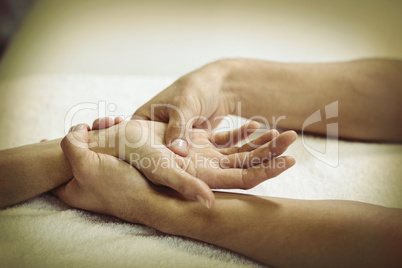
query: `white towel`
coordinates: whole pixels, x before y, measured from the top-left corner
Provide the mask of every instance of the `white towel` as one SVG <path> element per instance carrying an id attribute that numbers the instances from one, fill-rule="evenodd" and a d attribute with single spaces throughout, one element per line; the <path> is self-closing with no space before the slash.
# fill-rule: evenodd
<path id="1" fill-rule="evenodd" d="M 185 238 L 167 235 L 148 227 L 129 223 L 110 217 L 71 208 L 50 194 L 45 194 L 18 205 L 0 211 L 0 267 L 98 267 L 157 267 L 256 267 L 260 264 L 232 252 L 204 243 Z M 175 80 L 169 77 L 87 76 L 71 75 L 69 76 L 36 76 L 5 82 L 0 87 L 1 98 L 0 109 L 0 149 L 37 142 L 43 138 L 52 139 L 64 136 L 66 126 L 83 122 L 90 124 L 99 116 L 111 116 L 122 115 L 128 118 L 136 109 L 165 87 Z M 305 136 L 303 141 L 301 136 L 286 154 L 295 156 L 297 163 L 292 169 L 248 191 L 235 191 L 261 195 L 305 199 L 341 199 L 354 200 L 392 207 L 402 207 L 402 145 L 352 142 L 342 141 L 336 146 L 336 140 Z M 69 116 L 73 107 L 92 107 L 105 105 L 107 114 L 100 114 L 88 108 L 79 112 L 65 125 L 65 118 Z M 330 154 L 320 158 L 314 157 L 308 150 L 319 151 L 326 148 L 337 149 Z M 338 162 L 336 168 L 327 164 Z"/>

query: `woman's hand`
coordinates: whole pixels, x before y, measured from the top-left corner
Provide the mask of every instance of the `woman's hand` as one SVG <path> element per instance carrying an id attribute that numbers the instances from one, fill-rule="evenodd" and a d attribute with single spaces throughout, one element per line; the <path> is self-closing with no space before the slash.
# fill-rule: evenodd
<path id="1" fill-rule="evenodd" d="M 115 216 L 131 222 L 145 224 L 153 227 L 153 217 L 150 213 L 156 209 L 156 205 L 162 203 L 169 205 L 169 202 L 174 202 L 174 198 L 167 198 L 166 193 L 170 193 L 171 197 L 175 197 L 174 192 L 164 187 L 158 187 L 150 183 L 139 171 L 123 161 L 113 156 L 94 152 L 89 149 L 89 137 L 88 132 L 89 126 L 85 125 L 77 125 L 61 142 L 62 149 L 70 163 L 74 176 L 68 183 L 57 188 L 52 192 L 56 195 L 63 201 L 71 206 L 103 214 Z M 78 141 L 82 146 L 79 147 L 71 141 Z"/>
<path id="2" fill-rule="evenodd" d="M 180 78 L 170 86 L 156 96 L 138 109 L 134 114 L 133 119 L 139 118 L 167 123 L 167 127 L 165 135 L 165 142 L 170 149 L 179 155 L 186 156 L 189 148 L 188 133 L 192 128 L 201 128 L 211 130 L 217 126 L 224 116 L 234 112 L 235 107 L 235 95 L 231 92 L 224 89 L 223 85 L 227 70 L 222 61 L 218 61 L 207 65 Z"/>
<path id="3" fill-rule="evenodd" d="M 126 163 L 111 156 L 92 152 L 88 147 L 89 139 L 87 129 L 84 125 L 81 130 L 75 130 L 62 141 L 61 146 L 70 163 L 75 176 L 70 182 L 54 191 L 64 202 L 75 207 L 115 216 L 127 221 L 144 224 L 170 234 L 183 236 L 203 241 L 232 250 L 270 266 L 291 267 L 298 265 L 309 267 L 322 267 L 328 264 L 328 260 L 340 267 L 400 267 L 402 262 L 400 253 L 401 237 L 401 209 L 386 208 L 359 202 L 336 200 L 303 200 L 263 197 L 215 192 L 217 202 L 215 210 L 207 210 L 195 202 L 184 200 L 174 191 L 166 187 L 158 187 L 148 182 L 137 170 Z M 71 135 L 76 140 L 88 146 L 80 148 L 73 144 Z M 289 255 L 289 250 L 295 253 Z"/>
<path id="4" fill-rule="evenodd" d="M 279 157 L 296 138 L 297 134 L 292 131 L 280 134 L 275 130 L 269 131 L 257 139 L 240 147 L 232 146 L 258 129 L 258 123 L 254 122 L 247 124 L 236 130 L 227 132 L 213 133 L 195 129 L 190 132 L 189 139 L 190 149 L 187 157 L 179 156 L 168 149 L 164 140 L 164 134 L 166 130 L 166 124 L 157 122 L 140 120 L 130 120 L 100 132 L 90 132 L 90 137 L 99 135 L 98 147 L 91 148 L 97 152 L 104 152 L 123 159 L 138 169 L 151 181 L 155 184 L 169 186 L 190 199 L 198 199 L 208 207 L 213 206 L 214 196 L 210 188 L 236 188 L 249 189 L 268 179 L 275 177 L 293 165 L 295 161 L 291 156 Z M 94 123 L 94 127 L 100 124 L 108 126 L 114 122 L 104 122 L 105 118 L 99 121 Z M 104 147 L 99 146 L 102 141 L 106 143 Z"/>

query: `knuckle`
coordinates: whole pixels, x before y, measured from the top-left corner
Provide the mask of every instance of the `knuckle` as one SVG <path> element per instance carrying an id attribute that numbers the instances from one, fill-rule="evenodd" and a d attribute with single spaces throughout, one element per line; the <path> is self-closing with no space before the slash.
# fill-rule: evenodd
<path id="1" fill-rule="evenodd" d="M 171 127 L 176 129 L 180 129 L 186 126 L 186 122 L 183 120 L 173 120 L 172 126 Z"/>

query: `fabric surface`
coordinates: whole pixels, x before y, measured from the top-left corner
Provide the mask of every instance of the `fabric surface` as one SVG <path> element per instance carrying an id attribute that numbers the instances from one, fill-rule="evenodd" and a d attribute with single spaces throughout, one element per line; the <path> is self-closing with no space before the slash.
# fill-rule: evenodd
<path id="1" fill-rule="evenodd" d="M 141 267 L 258 267 L 260 264 L 230 251 L 204 243 L 180 237 L 164 234 L 146 226 L 128 223 L 111 217 L 74 209 L 62 203 L 58 198 L 47 193 L 21 204 L 0 210 L 0 267 L 63 267 L 67 266 L 90 267 L 100 266 Z M 52 139 L 62 137 L 71 125 L 83 122 L 90 124 L 96 117 L 121 115 L 128 119 L 134 110 L 175 80 L 171 77 L 89 76 L 70 75 L 68 76 L 44 76 L 28 77 L 1 83 L 0 88 L 0 149 L 8 148 L 37 142 L 43 138 Z M 352 142 L 332 140 L 309 136 L 300 137 L 286 154 L 296 157 L 296 166 L 274 179 L 268 181 L 248 191 L 234 190 L 253 194 L 302 199 L 339 199 L 354 200 L 392 207 L 402 208 L 402 184 L 401 180 L 402 168 L 402 145 Z M 232 121 L 240 124 L 243 120 L 231 116 Z M 319 151 L 327 153 L 311 155 Z"/>

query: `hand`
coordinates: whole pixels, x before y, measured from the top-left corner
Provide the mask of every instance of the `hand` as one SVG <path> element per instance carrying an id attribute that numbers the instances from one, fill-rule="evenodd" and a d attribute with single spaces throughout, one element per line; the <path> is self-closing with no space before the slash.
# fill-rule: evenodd
<path id="1" fill-rule="evenodd" d="M 218 193 L 216 211 L 209 211 L 203 208 L 197 203 L 181 199 L 175 192 L 165 187 L 158 187 L 150 183 L 137 171 L 126 163 L 108 155 L 96 154 L 88 149 L 89 136 L 86 126 L 67 135 L 88 146 L 80 148 L 71 143 L 71 139 L 65 138 L 61 143 L 62 148 L 70 163 L 75 176 L 70 182 L 54 191 L 62 200 L 71 206 L 114 216 L 131 222 L 144 224 L 169 234 L 184 236 L 217 245 L 239 253 L 268 265 L 287 266 L 293 267 L 293 263 L 320 267 L 327 264 L 333 253 L 337 251 L 336 262 L 341 266 L 370 266 L 377 267 L 382 265 L 399 267 L 401 262 L 400 252 L 401 232 L 401 212 L 397 209 L 386 208 L 358 202 L 324 200 L 320 201 L 298 200 Z M 290 247 L 294 253 L 289 260 L 289 254 L 280 254 Z"/>
<path id="2" fill-rule="evenodd" d="M 189 148 L 188 133 L 192 128 L 201 128 L 211 130 L 217 126 L 224 116 L 234 112 L 235 101 L 234 100 L 234 94 L 223 89 L 223 84 L 226 70 L 221 62 L 215 62 L 199 69 L 180 78 L 170 86 L 156 96 L 138 109 L 134 114 L 133 119 L 138 119 L 138 118 L 168 123 L 165 135 L 165 142 L 170 149 L 181 156 L 187 156 Z"/>
<path id="3" fill-rule="evenodd" d="M 163 138 L 166 130 L 166 124 L 155 122 L 139 120 L 130 120 L 122 123 L 108 130 L 111 136 L 104 139 L 114 141 L 114 148 L 105 148 L 104 152 L 124 159 L 139 170 L 151 181 L 155 184 L 168 186 L 178 191 L 188 198 L 201 200 L 207 207 L 213 206 L 214 198 L 210 188 L 236 188 L 249 189 L 268 179 L 273 178 L 293 165 L 296 161 L 291 157 L 279 157 L 296 138 L 297 134 L 291 131 L 280 135 L 276 130 L 267 132 L 257 139 L 241 147 L 230 147 L 245 138 L 258 128 L 258 123 L 252 122 L 236 130 L 222 133 L 212 133 L 195 129 L 190 132 L 190 149 L 187 158 L 175 154 L 167 148 Z"/>
<path id="4" fill-rule="evenodd" d="M 167 205 L 175 200 L 166 196 L 169 192 L 171 197 L 175 197 L 174 192 L 164 187 L 157 187 L 148 182 L 140 172 L 125 162 L 117 158 L 112 156 L 91 151 L 88 146 L 89 140 L 88 130 L 89 126 L 81 124 L 73 128 L 74 131 L 70 133 L 62 140 L 61 145 L 62 149 L 70 163 L 74 176 L 68 183 L 53 190 L 53 193 L 70 206 L 99 213 L 118 217 L 131 222 L 145 224 L 152 226 L 152 213 L 156 210 L 158 205 L 163 204 Z M 79 142 L 84 146 L 78 147 L 72 143 L 72 139 Z"/>

